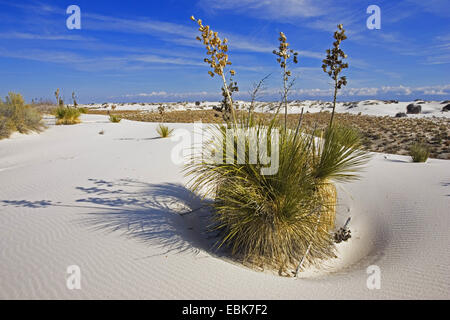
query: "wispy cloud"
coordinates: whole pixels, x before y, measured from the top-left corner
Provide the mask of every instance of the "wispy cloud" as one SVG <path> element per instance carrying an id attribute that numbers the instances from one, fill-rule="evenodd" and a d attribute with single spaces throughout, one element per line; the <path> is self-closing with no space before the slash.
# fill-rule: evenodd
<path id="1" fill-rule="evenodd" d="M 219 11 L 231 10 L 243 13 L 250 13 L 257 16 L 264 17 L 268 19 L 275 19 L 297 17 L 315 17 L 324 15 L 323 7 L 331 4 L 331 1 L 327 0 L 319 2 L 312 0 L 232 0 L 224 0 L 220 1 L 210 0 L 201 0 L 198 5 L 204 9 L 212 11 L 221 10 Z"/>
<path id="2" fill-rule="evenodd" d="M 382 94 L 384 95 L 389 94 L 395 96 L 410 96 L 414 94 L 417 95 L 440 95 L 444 96 L 450 94 L 450 84 L 446 85 L 427 86 L 417 87 L 413 87 L 400 85 L 398 86 L 366 87 L 360 88 L 344 88 L 340 94 L 342 96 L 347 97 L 370 96 L 374 97 Z M 299 89 L 293 91 L 293 94 L 320 97 L 329 96 L 333 93 L 331 89 Z"/>
<path id="3" fill-rule="evenodd" d="M 95 38 L 82 36 L 78 35 L 69 35 L 47 34 L 41 34 L 21 32 L 4 32 L 0 34 L 0 39 L 11 39 L 32 40 L 36 40 L 63 41 L 65 40 L 70 41 L 92 41 L 96 40 Z"/>

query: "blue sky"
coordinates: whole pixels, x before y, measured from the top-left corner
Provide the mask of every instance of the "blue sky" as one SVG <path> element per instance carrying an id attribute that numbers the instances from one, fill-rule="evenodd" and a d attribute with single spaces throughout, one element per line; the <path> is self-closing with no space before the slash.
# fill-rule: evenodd
<path id="1" fill-rule="evenodd" d="M 338 23 L 343 23 L 349 37 L 341 46 L 349 56 L 349 69 L 345 70 L 349 83 L 339 96 L 339 100 L 358 100 L 370 98 L 408 100 L 419 98 L 442 100 L 450 98 L 450 6 L 447 0 L 364 1 L 316 0 L 269 0 L 129 1 L 8 1 L 0 0 L 0 96 L 4 96 L 10 91 L 21 92 L 28 101 L 34 98 L 52 98 L 56 88 L 60 88 L 68 101 L 74 90 L 82 103 L 114 101 L 168 101 L 219 100 L 221 83 L 218 78 L 211 79 L 207 73 L 209 69 L 203 62 L 204 50 L 195 38 L 198 32 L 195 23 L 189 20 L 190 15 L 200 18 L 222 36 L 229 39 L 230 56 L 240 89 L 239 98 L 246 99 L 252 84 L 271 72 L 262 100 L 278 99 L 281 83 L 280 69 L 272 52 L 277 46 L 278 33 L 282 31 L 286 34 L 291 47 L 299 52 L 299 63 L 291 68 L 297 79 L 291 98 L 331 100 L 331 81 L 321 69 L 321 61 L 333 41 L 332 34 Z M 66 26 L 66 8 L 73 3 L 81 8 L 81 30 L 68 30 Z M 374 4 L 381 8 L 381 30 L 370 30 L 366 27 L 367 7 Z"/>

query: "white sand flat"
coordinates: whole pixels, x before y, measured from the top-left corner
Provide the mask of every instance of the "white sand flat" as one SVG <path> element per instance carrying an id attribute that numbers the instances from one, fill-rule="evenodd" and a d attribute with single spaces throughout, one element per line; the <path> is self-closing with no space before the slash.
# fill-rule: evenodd
<path id="1" fill-rule="evenodd" d="M 450 111 L 443 112 L 443 107 L 450 103 L 438 101 L 427 101 L 419 102 L 415 101 L 391 103 L 379 100 L 365 100 L 350 103 L 338 102 L 336 105 L 336 112 L 341 113 L 360 114 L 374 116 L 394 116 L 398 113 L 406 113 L 408 104 L 415 104 L 420 103 L 422 109 L 420 114 L 408 114 L 408 118 L 430 118 L 434 117 L 445 118 L 450 118 Z M 100 104 L 82 105 L 85 107 L 102 110 L 111 110 L 111 106 L 116 106 L 115 110 L 119 111 L 128 110 L 132 110 L 146 112 L 158 112 L 158 107 L 164 107 L 165 112 L 189 110 L 211 110 L 213 107 L 220 106 L 220 102 L 209 102 L 205 101 L 197 105 L 193 102 L 177 103 L 138 103 L 132 104 L 128 103 L 118 104 L 111 103 L 105 104 Z M 318 100 L 303 100 L 301 101 L 293 101 L 289 103 L 288 113 L 296 114 L 300 113 L 304 108 L 304 112 L 315 113 L 325 111 L 331 111 L 332 103 Z M 255 112 L 276 112 L 272 109 L 278 103 L 256 102 Z M 247 110 L 250 103 L 246 101 L 239 100 L 235 102 L 240 110 Z"/>
<path id="2" fill-rule="evenodd" d="M 327 269 L 319 272 L 309 271 L 302 274 L 300 279 L 284 278 L 265 272 L 254 271 L 221 258 L 207 248 L 211 240 L 202 231 L 204 209 L 183 217 L 178 214 L 200 207 L 201 202 L 184 188 L 186 180 L 180 172 L 181 167 L 172 163 L 170 153 L 176 142 L 165 139 L 156 139 L 156 123 L 143 123 L 124 120 L 118 124 L 109 123 L 106 116 L 82 115 L 83 123 L 75 126 L 53 126 L 39 135 L 23 135 L 0 141 L 0 299 L 106 299 L 111 298 L 162 299 L 379 299 L 429 298 L 450 299 L 450 161 L 430 159 L 426 164 L 409 163 L 409 157 L 375 154 L 359 181 L 339 186 L 338 220 L 343 221 L 351 215 L 352 239 L 339 245 L 339 259 L 327 263 Z M 66 268 L 77 264 L 81 269 L 81 290 L 68 290 Z M 381 271 L 381 289 L 369 290 L 366 285 L 368 275 L 365 270 L 371 265 L 378 265 Z M 172 128 L 192 129 L 192 124 L 172 124 Z M 104 129 L 105 135 L 97 134 Z"/>

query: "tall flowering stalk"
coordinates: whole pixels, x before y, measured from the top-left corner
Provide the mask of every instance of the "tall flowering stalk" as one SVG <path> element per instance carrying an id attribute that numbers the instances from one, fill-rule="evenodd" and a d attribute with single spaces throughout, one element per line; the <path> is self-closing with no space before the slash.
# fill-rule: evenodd
<path id="1" fill-rule="evenodd" d="M 295 63 L 298 63 L 298 53 L 293 50 L 289 48 L 289 44 L 285 35 L 283 32 L 280 32 L 279 42 L 280 42 L 278 50 L 273 50 L 273 54 L 278 55 L 277 61 L 280 65 L 283 71 L 283 102 L 285 109 L 285 129 L 287 125 L 287 111 L 288 103 L 287 101 L 288 95 L 291 85 L 289 85 L 289 78 L 291 75 L 291 71 L 288 70 L 288 64 L 291 60 Z"/>
<path id="2" fill-rule="evenodd" d="M 225 69 L 227 66 L 232 64 L 228 59 L 228 41 L 225 37 L 222 41 L 218 35 L 218 33 L 213 31 L 208 25 L 204 26 L 201 19 L 195 19 L 192 15 L 190 20 L 197 22 L 201 36 L 197 36 L 196 39 L 205 45 L 207 52 L 208 57 L 203 60 L 213 69 L 208 72 L 211 77 L 217 75 L 221 77 L 223 82 L 223 91 L 226 104 L 230 110 L 234 121 L 236 120 L 236 116 L 232 98 L 232 91 L 230 91 L 230 87 L 227 83 L 225 76 Z M 230 70 L 230 75 L 234 76 L 236 71 Z"/>
<path id="3" fill-rule="evenodd" d="M 75 92 L 72 92 L 72 98 L 74 107 L 77 107 L 78 105 L 76 98 Z"/>
<path id="4" fill-rule="evenodd" d="M 57 102 L 57 105 L 60 106 L 64 106 L 64 104 L 63 100 L 60 96 L 60 92 L 59 87 L 55 92 L 54 94 L 56 98 Z"/>
<path id="5" fill-rule="evenodd" d="M 330 127 L 332 126 L 335 112 L 337 92 L 343 86 L 347 85 L 347 80 L 345 76 L 339 77 L 340 74 L 343 69 L 348 68 L 348 63 L 344 63 L 343 60 L 348 57 L 340 47 L 341 42 L 348 38 L 345 34 L 345 30 L 342 24 L 338 24 L 338 31 L 335 31 L 334 36 L 335 42 L 333 42 L 333 49 L 326 49 L 327 57 L 323 61 L 322 67 L 324 72 L 328 74 L 334 81 L 334 90 L 333 109 L 331 118 L 330 123 Z"/>

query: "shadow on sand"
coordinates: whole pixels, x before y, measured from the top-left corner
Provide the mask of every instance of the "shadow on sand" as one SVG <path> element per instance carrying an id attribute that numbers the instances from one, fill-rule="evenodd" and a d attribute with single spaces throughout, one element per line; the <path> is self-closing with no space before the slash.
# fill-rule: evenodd
<path id="1" fill-rule="evenodd" d="M 85 213 L 83 217 L 76 219 L 76 223 L 95 231 L 114 232 L 120 232 L 126 237 L 161 247 L 165 250 L 164 254 L 171 252 L 190 252 L 196 254 L 202 250 L 214 255 L 223 255 L 213 249 L 214 245 L 217 240 L 214 233 L 206 231 L 211 224 L 211 209 L 208 202 L 203 200 L 181 185 L 172 183 L 158 184 L 153 184 L 131 179 L 122 179 L 114 181 L 108 181 L 96 179 L 89 179 L 90 185 L 75 188 L 86 196 L 76 200 L 76 204 L 64 204 L 50 200 L 34 201 L 21 200 L 17 201 L 0 201 L 6 206 L 37 208 L 59 207 L 82 208 Z"/>

